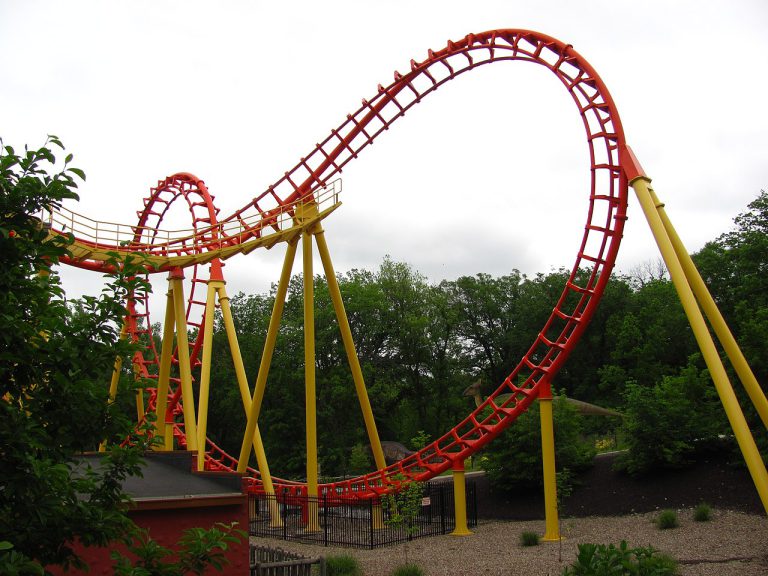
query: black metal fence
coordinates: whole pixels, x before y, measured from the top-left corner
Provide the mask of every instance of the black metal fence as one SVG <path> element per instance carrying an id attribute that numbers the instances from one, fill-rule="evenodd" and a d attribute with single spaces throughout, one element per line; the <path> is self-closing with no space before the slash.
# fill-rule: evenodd
<path id="1" fill-rule="evenodd" d="M 455 515 L 453 486 L 451 482 L 432 482 L 425 484 L 420 511 L 410 526 L 390 524 L 387 512 L 378 500 L 359 500 L 341 496 L 325 495 L 318 498 L 288 495 L 251 495 L 249 501 L 249 532 L 251 536 L 295 541 L 317 545 L 365 548 L 376 548 L 421 537 L 446 534 L 455 529 Z M 475 482 L 466 482 L 467 520 L 469 526 L 477 526 L 477 503 Z"/>

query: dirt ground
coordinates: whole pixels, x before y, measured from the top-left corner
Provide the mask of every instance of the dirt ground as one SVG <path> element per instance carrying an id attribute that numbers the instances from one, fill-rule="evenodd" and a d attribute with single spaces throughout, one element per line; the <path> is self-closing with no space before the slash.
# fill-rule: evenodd
<path id="1" fill-rule="evenodd" d="M 580 543 L 617 544 L 624 539 L 632 546 L 651 546 L 678 559 L 682 576 L 759 576 L 768 574 L 768 520 L 748 472 L 743 465 L 733 465 L 724 457 L 710 457 L 685 470 L 663 472 L 642 478 L 634 478 L 613 471 L 614 454 L 597 457 L 594 468 L 581 476 L 570 497 L 564 500 L 560 512 L 562 541 L 527 548 L 520 545 L 520 535 L 525 531 L 543 533 L 544 510 L 541 490 L 522 491 L 511 495 L 494 491 L 483 474 L 468 474 L 477 487 L 479 521 L 473 535 L 465 537 L 441 536 L 416 540 L 407 545 L 408 559 L 419 564 L 428 576 L 479 574 L 487 576 L 557 575 L 574 560 Z M 385 576 L 404 561 L 405 544 L 370 550 L 327 548 L 273 540 L 258 540 L 259 543 L 295 551 L 306 556 L 353 555 L 359 560 L 366 576 Z M 661 509 L 677 510 L 681 527 L 662 531 L 655 526 L 654 519 Z M 715 511 L 711 522 L 694 522 L 692 509 L 701 502 L 709 503 Z"/>

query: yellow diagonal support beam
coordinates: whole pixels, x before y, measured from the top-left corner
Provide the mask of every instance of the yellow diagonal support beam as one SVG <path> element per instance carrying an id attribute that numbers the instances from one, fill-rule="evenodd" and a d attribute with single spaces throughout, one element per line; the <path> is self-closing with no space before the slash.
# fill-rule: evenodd
<path id="1" fill-rule="evenodd" d="M 265 342 L 253 395 L 249 409 L 246 428 L 238 460 L 238 473 L 246 473 L 251 446 L 256 429 L 269 371 L 281 320 L 298 242 L 288 243 L 285 256 Z"/>
<path id="2" fill-rule="evenodd" d="M 167 293 L 162 345 L 158 377 L 158 387 L 156 407 L 156 429 L 158 436 L 163 439 L 162 449 L 169 450 L 173 449 L 173 434 L 166 421 L 167 403 L 170 385 L 170 376 L 173 348 L 175 321 L 175 311 L 172 287 L 169 280 L 169 289 Z"/>
<path id="3" fill-rule="evenodd" d="M 640 175 L 632 179 L 630 183 L 633 187 L 669 272 L 715 386 L 764 508 L 768 514 L 768 473 L 761 457 L 711 336 L 671 240 L 658 213 L 656 204 L 651 193 L 651 179 L 644 175 Z"/>
<path id="4" fill-rule="evenodd" d="M 176 328 L 179 370 L 182 390 L 182 398 L 185 430 L 188 450 L 193 451 L 198 450 L 194 394 L 193 394 L 191 369 L 183 287 L 183 271 L 175 268 L 169 275 L 173 295 L 174 307 L 174 312 L 176 320 Z"/>
<path id="5" fill-rule="evenodd" d="M 204 469 L 206 440 L 211 367 L 213 336 L 213 329 L 217 292 L 224 282 L 217 280 L 209 280 L 208 284 L 203 329 L 203 346 L 198 407 L 197 429 L 198 439 L 197 467 L 200 472 Z"/>
<path id="6" fill-rule="evenodd" d="M 753 372 L 702 278 L 664 209 L 664 204 L 660 202 L 652 187 L 648 190 L 684 271 L 687 279 L 699 304 L 706 315 L 715 333 L 762 421 L 764 427 L 768 428 L 768 401 Z"/>
<path id="7" fill-rule="evenodd" d="M 222 318 L 227 336 L 237 380 L 246 417 L 247 419 L 252 405 L 252 400 L 247 381 L 245 369 L 237 337 L 230 305 L 224 281 L 218 291 L 218 296 L 222 313 Z M 265 493 L 274 497 L 275 492 L 266 454 L 258 426 L 256 425 L 253 437 L 252 443 Z M 268 499 L 270 511 L 270 527 L 281 527 L 283 524 L 278 503 L 275 498 Z"/>
<path id="8" fill-rule="evenodd" d="M 116 356 L 110 383 L 109 394 L 109 401 L 114 402 L 116 395 L 123 363 L 123 359 L 122 356 Z M 126 337 L 127 331 L 127 326 L 126 322 L 123 322 L 119 337 L 121 341 Z M 104 452 L 106 449 L 106 441 L 102 441 L 99 446 L 99 452 Z"/>
<path id="9" fill-rule="evenodd" d="M 335 273 L 324 232 L 319 222 L 316 226 L 315 238 L 327 281 L 329 292 L 337 319 L 347 357 L 364 420 L 370 444 L 377 469 L 381 470 L 386 468 L 386 464 L 374 417 L 352 335 L 337 279 Z"/>

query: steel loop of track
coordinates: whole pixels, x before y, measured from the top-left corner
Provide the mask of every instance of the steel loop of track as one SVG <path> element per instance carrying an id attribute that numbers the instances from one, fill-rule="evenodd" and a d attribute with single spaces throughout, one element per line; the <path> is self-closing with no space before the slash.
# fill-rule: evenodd
<path id="1" fill-rule="evenodd" d="M 393 489 L 402 479 L 423 481 L 440 474 L 479 450 L 511 424 L 550 383 L 578 340 L 594 312 L 612 271 L 626 218 L 628 185 L 620 160 L 625 140 L 618 112 L 602 80 L 584 58 L 570 46 L 538 32 L 510 29 L 468 35 L 436 52 L 430 50 L 425 61 L 411 61 L 408 72 L 395 72 L 394 82 L 385 87 L 379 86 L 375 97 L 362 101 L 361 106 L 276 182 L 237 211 L 221 219 L 203 182 L 189 174 L 177 175 L 159 183 L 145 203 L 132 244 L 122 250 L 151 252 L 173 246 L 174 250 L 197 254 L 225 244 L 236 249 L 259 235 L 266 226 L 276 226 L 276 215 L 291 211 L 297 203 L 313 198 L 319 188 L 327 186 L 360 152 L 427 95 L 466 72 L 488 64 L 505 61 L 522 61 L 541 65 L 552 71 L 570 94 L 582 118 L 589 150 L 591 180 L 586 228 L 572 270 L 561 295 L 544 327 L 516 367 L 486 401 L 447 433 L 412 456 L 382 470 L 351 479 L 319 486 L 321 495 L 342 494 L 365 498 Z M 195 233 L 183 243 L 166 239 L 156 232 L 172 203 L 183 197 L 192 218 Z M 133 319 L 132 338 L 152 341 L 146 300 L 137 299 L 128 308 Z M 212 469 L 236 469 L 236 460 L 209 442 L 208 466 Z M 207 281 L 198 275 L 199 260 L 195 261 L 187 315 L 201 303 L 194 296 L 194 285 Z M 279 490 L 294 493 L 305 491 L 303 484 L 274 479 Z M 151 375 L 150 360 L 138 359 L 145 375 Z M 220 234 L 229 225 L 237 225 L 239 233 L 231 235 Z M 190 353 L 195 362 L 202 343 L 197 339 Z M 177 423 L 173 431 L 183 445 L 183 427 Z M 260 482 L 254 470 L 250 488 L 258 492 Z M 179 394 L 177 385 L 171 410 L 178 412 Z M 99 268 L 85 260 L 74 264 Z M 157 359 L 156 349 L 149 353 Z"/>

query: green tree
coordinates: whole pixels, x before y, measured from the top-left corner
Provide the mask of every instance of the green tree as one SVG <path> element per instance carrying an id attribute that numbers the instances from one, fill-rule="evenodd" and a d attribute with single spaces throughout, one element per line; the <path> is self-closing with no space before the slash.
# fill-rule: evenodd
<path id="1" fill-rule="evenodd" d="M 60 236 L 50 237 L 40 216 L 66 199 L 76 199 L 76 177 L 84 178 L 81 170 L 70 166 L 71 154 L 58 170 L 52 147 L 64 148 L 58 138 L 50 136 L 43 147 L 18 153 L 8 145 L 0 151 L 0 308 L 0 522 L 0 540 L 9 542 L 16 553 L 40 565 L 56 564 L 64 567 L 81 564 L 71 545 L 76 539 L 87 545 L 102 545 L 125 534 L 131 524 L 123 511 L 126 498 L 120 487 L 124 477 L 138 473 L 140 453 L 145 445 L 136 437 L 134 448 L 111 447 L 98 470 L 81 468 L 76 455 L 97 448 L 101 440 L 125 440 L 133 427 L 117 402 L 109 402 L 107 385 L 115 357 L 131 353 L 131 346 L 118 338 L 124 309 L 121 302 L 130 289 L 141 288 L 129 268 L 112 277 L 99 297 L 85 297 L 75 308 L 68 306 L 54 266 L 67 252 L 68 239 Z"/>
<path id="2" fill-rule="evenodd" d="M 756 374 L 758 381 L 765 382 L 768 377 L 768 360 L 765 353 L 765 343 L 768 338 L 768 194 L 763 190 L 748 206 L 747 210 L 734 218 L 734 228 L 714 241 L 706 244 L 694 257 L 700 272 L 727 321 L 737 337 L 745 355 Z"/>
<path id="3" fill-rule="evenodd" d="M 494 487 L 502 491 L 511 492 L 519 488 L 539 487 L 543 481 L 541 430 L 538 402 L 535 402 L 528 411 L 521 415 L 516 421 L 485 449 L 484 466 L 489 479 Z M 555 458 L 558 471 L 568 470 L 575 473 L 589 467 L 595 453 L 594 448 L 581 437 L 582 417 L 577 413 L 575 408 L 560 397 L 556 397 L 553 403 L 555 447 Z"/>
<path id="4" fill-rule="evenodd" d="M 717 448 L 719 437 L 728 432 L 728 425 L 718 398 L 707 372 L 699 370 L 695 356 L 677 376 L 668 376 L 652 387 L 631 384 L 627 385 L 624 430 L 629 451 L 616 463 L 619 468 L 636 475 L 664 468 L 681 468 L 688 464 L 696 453 Z"/>
<path id="5" fill-rule="evenodd" d="M 87 296 L 68 304 L 54 266 L 66 255 L 73 238 L 50 234 L 43 217 L 66 199 L 77 199 L 75 177 L 84 178 L 82 170 L 70 166 L 71 153 L 58 169 L 52 147 L 64 148 L 59 139 L 51 135 L 41 148 L 20 153 L 0 143 L 0 379 L 0 574 L 43 574 L 46 566 L 86 568 L 72 545 L 103 546 L 117 540 L 130 542 L 136 527 L 126 514 L 128 497 L 121 488 L 126 477 L 141 474 L 141 455 L 151 444 L 122 407 L 120 397 L 131 393 L 130 387 L 120 386 L 116 401 L 110 401 L 107 386 L 117 357 L 130 357 L 135 347 L 119 335 L 125 309 L 123 303 L 131 292 L 148 289 L 138 272 L 140 261 L 110 262 L 117 271 L 108 277 L 106 285 L 99 297 Z M 207 565 L 218 569 L 225 560 L 220 552 L 236 536 L 229 526 L 223 534 L 216 526 L 210 530 L 193 530 L 179 542 L 190 569 L 200 573 Z M 86 464 L 78 457 L 82 452 L 96 449 L 103 440 L 110 446 L 96 468 Z M 138 540 L 133 549 L 158 548 L 150 539 Z"/>
<path id="6" fill-rule="evenodd" d="M 385 524 L 399 530 L 405 530 L 409 541 L 418 532 L 419 528 L 415 523 L 421 511 L 421 507 L 424 487 L 421 483 L 407 480 L 403 475 L 396 475 L 392 479 L 399 483 L 396 489 L 382 497 L 382 506 L 386 515 Z M 407 541 L 404 547 L 404 556 L 405 564 L 408 565 L 408 546 Z"/>
<path id="7" fill-rule="evenodd" d="M 694 260 L 755 375 L 765 391 L 765 384 L 768 380 L 768 356 L 765 352 L 765 344 L 768 339 L 768 193 L 762 189 L 757 198 L 748 204 L 747 209 L 735 218 L 733 229 L 709 243 L 694 256 Z M 735 386 L 748 421 L 753 430 L 762 430 L 762 424 L 751 401 L 747 398 L 741 386 Z M 755 434 L 755 439 L 764 455 L 768 455 L 768 439 L 765 434 Z M 732 381 L 737 382 L 737 378 L 733 376 Z"/>

